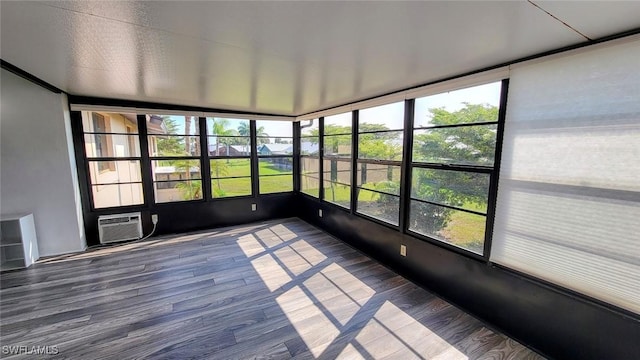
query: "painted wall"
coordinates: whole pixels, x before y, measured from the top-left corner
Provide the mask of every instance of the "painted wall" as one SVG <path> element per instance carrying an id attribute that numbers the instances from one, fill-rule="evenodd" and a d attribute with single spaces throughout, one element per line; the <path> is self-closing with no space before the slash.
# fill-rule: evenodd
<path id="1" fill-rule="evenodd" d="M 0 209 L 3 214 L 16 213 L 33 213 L 38 241 L 40 256 L 47 256 L 80 251 L 86 247 L 78 185 L 70 126 L 70 119 L 66 96 L 48 91 L 3 69 L 1 73 L 1 119 L 0 129 L 1 135 L 0 154 L 1 158 L 0 191 Z"/>

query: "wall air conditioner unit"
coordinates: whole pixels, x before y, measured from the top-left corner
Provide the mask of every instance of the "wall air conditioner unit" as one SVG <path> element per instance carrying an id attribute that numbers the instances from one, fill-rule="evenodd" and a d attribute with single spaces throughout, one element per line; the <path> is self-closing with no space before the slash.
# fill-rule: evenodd
<path id="1" fill-rule="evenodd" d="M 101 244 L 105 244 L 128 240 L 134 240 L 142 238 L 141 212 L 136 213 L 130 213 L 98 216 L 98 221 L 99 239 Z"/>

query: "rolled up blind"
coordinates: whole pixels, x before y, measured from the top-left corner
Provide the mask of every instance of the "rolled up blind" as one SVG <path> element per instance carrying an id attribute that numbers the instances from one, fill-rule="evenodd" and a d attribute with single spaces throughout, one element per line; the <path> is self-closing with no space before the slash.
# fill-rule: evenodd
<path id="1" fill-rule="evenodd" d="M 640 42 L 636 39 L 513 68 L 511 73 L 493 240 L 490 258 L 493 262 L 548 281 L 636 313 L 640 312 Z"/>

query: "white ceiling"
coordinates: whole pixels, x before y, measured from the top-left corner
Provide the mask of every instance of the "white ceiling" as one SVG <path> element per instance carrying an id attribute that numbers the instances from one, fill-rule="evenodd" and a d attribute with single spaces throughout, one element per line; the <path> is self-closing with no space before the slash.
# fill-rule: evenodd
<path id="1" fill-rule="evenodd" d="M 299 115 L 359 100 L 499 64 L 523 57 L 640 27 L 640 2 L 557 2 L 553 1 L 463 2 L 270 2 L 127 2 L 85 1 L 19 2 L 2 1 L 0 5 L 1 21 L 1 58 L 71 94 L 284 115 Z"/>

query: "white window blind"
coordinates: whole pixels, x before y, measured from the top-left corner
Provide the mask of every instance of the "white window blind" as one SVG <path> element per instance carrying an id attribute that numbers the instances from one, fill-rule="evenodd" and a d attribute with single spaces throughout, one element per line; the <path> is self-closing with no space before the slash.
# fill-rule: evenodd
<path id="1" fill-rule="evenodd" d="M 640 41 L 636 39 L 531 64 L 512 69 L 511 75 L 491 258 L 494 262 L 557 284 L 636 313 L 640 313 Z"/>

